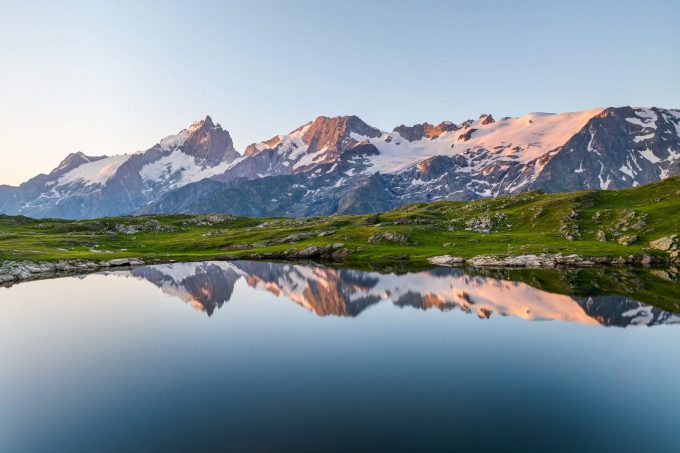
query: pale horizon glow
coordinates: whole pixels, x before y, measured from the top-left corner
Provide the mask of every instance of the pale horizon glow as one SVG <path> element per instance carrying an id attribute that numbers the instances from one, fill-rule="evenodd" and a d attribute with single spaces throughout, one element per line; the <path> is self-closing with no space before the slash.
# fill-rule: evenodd
<path id="1" fill-rule="evenodd" d="M 631 105 L 680 108 L 680 64 L 675 47 L 680 40 L 680 3 L 667 0 L 632 2 L 485 2 L 362 2 L 350 0 L 331 4 L 307 1 L 202 2 L 199 8 L 187 2 L 16 2 L 4 5 L 0 21 L 0 56 L 4 64 L 0 76 L 0 159 L 0 184 L 18 184 L 53 169 L 68 153 L 81 151 L 88 155 L 119 155 L 144 150 L 208 114 L 230 132 L 237 150 L 242 153 L 247 145 L 290 131 L 320 115 L 355 115 L 386 132 L 401 124 L 458 122 L 484 114 L 519 117 L 531 112 L 574 112 L 600 107 Z"/>

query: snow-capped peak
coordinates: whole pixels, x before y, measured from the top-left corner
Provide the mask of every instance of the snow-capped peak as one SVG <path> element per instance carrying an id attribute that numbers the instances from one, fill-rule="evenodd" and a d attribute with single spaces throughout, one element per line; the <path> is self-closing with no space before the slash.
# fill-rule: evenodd
<path id="1" fill-rule="evenodd" d="M 184 144 L 189 137 L 197 131 L 203 128 L 211 128 L 215 127 L 209 114 L 205 119 L 194 122 L 189 127 L 182 130 L 176 134 L 167 136 L 159 141 L 159 144 L 163 150 L 169 150 L 180 147 Z"/>
<path id="2" fill-rule="evenodd" d="M 66 171 L 68 171 L 82 164 L 99 160 L 103 159 L 107 156 L 89 156 L 85 155 L 82 151 L 77 151 L 66 156 L 60 163 L 50 174 L 62 174 Z"/>

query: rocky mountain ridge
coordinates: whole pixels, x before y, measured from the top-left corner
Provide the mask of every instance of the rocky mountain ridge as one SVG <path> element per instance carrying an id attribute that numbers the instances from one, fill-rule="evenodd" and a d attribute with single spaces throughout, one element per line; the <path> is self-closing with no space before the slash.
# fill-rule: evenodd
<path id="1" fill-rule="evenodd" d="M 300 216 L 383 211 L 414 202 L 440 200 L 468 200 L 536 189 L 552 192 L 586 189 L 610 189 L 632 187 L 680 174 L 680 109 L 618 107 L 559 114 L 533 113 L 517 118 L 494 119 L 490 113 L 459 124 L 446 121 L 435 125 L 427 123 L 397 126 L 390 132 L 383 132 L 355 116 L 320 117 L 290 132 L 247 147 L 243 156 L 234 149 L 230 134 L 208 116 L 142 152 L 117 156 L 88 156 L 81 152 L 71 154 L 48 175 L 39 175 L 17 187 L 0 185 L 0 213 L 45 217 L 83 218 L 140 213 L 197 213 L 222 212 L 255 216 L 277 215 Z"/>

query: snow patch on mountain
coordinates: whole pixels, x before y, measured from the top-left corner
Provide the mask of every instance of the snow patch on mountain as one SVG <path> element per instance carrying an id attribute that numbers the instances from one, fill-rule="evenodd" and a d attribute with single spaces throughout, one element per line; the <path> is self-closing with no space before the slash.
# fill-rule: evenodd
<path id="1" fill-rule="evenodd" d="M 478 161 L 477 169 L 486 165 L 488 161 L 499 160 L 528 163 L 563 145 L 592 118 L 602 112 L 602 107 L 578 112 L 556 114 L 540 113 L 531 113 L 518 118 L 506 118 L 487 124 L 481 119 L 468 124 L 466 128 L 445 132 L 435 139 L 426 139 L 410 142 L 396 132 L 385 133 L 379 138 L 365 138 L 379 150 L 380 154 L 369 159 L 371 165 L 366 171 L 388 173 L 397 172 L 414 163 L 414 159 L 421 160 L 438 155 L 447 156 L 466 155 L 478 151 L 487 151 L 490 159 Z M 464 135 L 463 130 L 474 130 L 467 139 Z"/>
<path id="2" fill-rule="evenodd" d="M 633 139 L 634 142 L 637 143 L 648 140 L 654 137 L 656 135 L 653 132 L 648 134 L 637 136 L 636 135 Z"/>
<path id="3" fill-rule="evenodd" d="M 592 118 L 602 112 L 602 108 L 559 114 L 533 113 L 517 118 L 511 118 L 498 121 L 485 126 L 476 124 L 471 127 L 479 129 L 473 133 L 471 139 L 464 144 L 469 148 L 476 146 L 491 148 L 505 146 L 504 155 L 509 156 L 514 156 L 513 148 L 518 147 L 522 149 L 521 155 L 517 156 L 516 159 L 526 163 L 540 157 L 547 152 L 561 146 L 583 127 Z"/>
<path id="4" fill-rule="evenodd" d="M 626 118 L 629 123 L 637 125 L 643 128 L 647 128 L 656 129 L 656 124 L 658 117 L 656 113 L 652 109 L 644 108 L 640 108 L 635 110 L 636 117 Z"/>
<path id="5" fill-rule="evenodd" d="M 142 167 L 140 173 L 142 179 L 155 183 L 160 182 L 169 182 L 168 188 L 172 189 L 178 187 L 223 173 L 245 158 L 241 157 L 231 162 L 223 162 L 215 166 L 207 166 L 198 162 L 198 159 L 185 153 L 180 149 L 176 149 L 171 153 L 157 160 Z"/>
<path id="6" fill-rule="evenodd" d="M 647 149 L 640 151 L 640 154 L 646 159 L 650 162 L 654 164 L 658 163 L 661 161 L 651 150 L 647 148 Z"/>
<path id="7" fill-rule="evenodd" d="M 68 185 L 75 183 L 81 183 L 86 186 L 97 185 L 103 185 L 114 175 L 120 166 L 131 157 L 127 154 L 122 154 L 91 162 L 84 163 L 63 175 L 58 180 L 54 186 L 57 187 Z"/>

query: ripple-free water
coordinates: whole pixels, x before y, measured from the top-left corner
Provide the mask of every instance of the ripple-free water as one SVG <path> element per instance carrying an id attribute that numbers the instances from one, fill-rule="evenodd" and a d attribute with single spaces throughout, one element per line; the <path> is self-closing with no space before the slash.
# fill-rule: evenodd
<path id="1" fill-rule="evenodd" d="M 680 444 L 680 316 L 621 294 L 585 296 L 552 293 L 519 281 L 468 274 L 459 270 L 439 269 L 401 274 L 370 272 L 314 266 L 241 261 L 184 263 L 140 267 L 131 270 L 30 282 L 0 289 L 0 451 L 236 451 L 269 450 L 306 451 L 379 449 L 406 450 L 678 451 Z"/>

